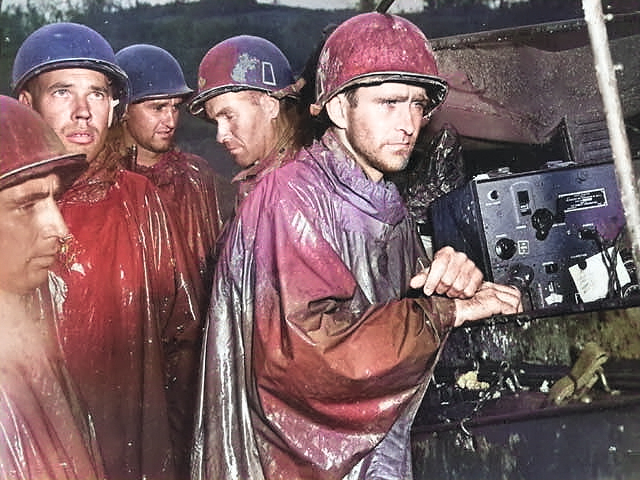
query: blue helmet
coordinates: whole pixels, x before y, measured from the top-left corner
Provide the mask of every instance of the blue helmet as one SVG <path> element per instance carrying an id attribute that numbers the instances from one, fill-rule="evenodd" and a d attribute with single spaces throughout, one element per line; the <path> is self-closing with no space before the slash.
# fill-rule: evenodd
<path id="1" fill-rule="evenodd" d="M 294 76 L 288 60 L 279 48 L 269 41 L 260 37 L 241 35 L 230 38 L 219 43 L 210 49 L 203 58 L 199 66 L 198 77 L 198 93 L 191 101 L 188 108 L 193 115 L 204 116 L 204 105 L 206 101 L 220 94 L 245 90 L 255 90 L 273 93 L 284 89 L 294 83 Z"/>
<path id="2" fill-rule="evenodd" d="M 193 91 L 186 83 L 183 72 L 179 63 L 169 52 L 157 46 L 146 44 L 135 44 L 124 48 L 116 53 L 116 60 L 118 64 L 126 73 L 129 79 L 130 92 L 129 99 L 130 103 L 153 99 L 189 96 Z"/>
<path id="3" fill-rule="evenodd" d="M 117 65 L 114 52 L 109 43 L 98 33 L 85 25 L 63 22 L 45 25 L 28 36 L 18 50 L 13 64 L 12 79 L 12 90 L 15 96 L 21 91 L 29 80 L 44 72 L 68 68 L 84 68 L 98 71 L 105 74 L 112 82 L 114 98 L 125 104 L 128 96 L 128 83 L 126 73 Z"/>

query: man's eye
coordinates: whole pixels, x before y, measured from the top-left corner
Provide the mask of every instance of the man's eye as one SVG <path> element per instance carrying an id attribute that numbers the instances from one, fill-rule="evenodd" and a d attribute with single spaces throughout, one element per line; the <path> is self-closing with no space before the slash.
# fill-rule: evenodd
<path id="1" fill-rule="evenodd" d="M 62 96 L 66 96 L 69 92 L 69 91 L 70 90 L 61 88 L 62 89 L 57 89 L 53 91 L 53 96 L 58 96 L 58 97 Z"/>
<path id="2" fill-rule="evenodd" d="M 24 213 L 28 213 L 34 209 L 36 204 L 36 202 L 30 202 L 19 205 L 17 209 L 18 211 Z"/>
<path id="3" fill-rule="evenodd" d="M 421 111 L 424 114 L 426 114 L 428 110 L 428 106 L 426 102 L 414 102 L 413 104 L 413 108 L 414 108 Z"/>

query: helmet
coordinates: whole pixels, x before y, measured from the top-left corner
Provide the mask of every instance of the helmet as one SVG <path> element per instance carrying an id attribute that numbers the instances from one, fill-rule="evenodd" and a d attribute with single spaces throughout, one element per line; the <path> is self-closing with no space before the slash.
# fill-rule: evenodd
<path id="1" fill-rule="evenodd" d="M 116 53 L 116 61 L 128 76 L 130 89 L 129 102 L 132 103 L 152 99 L 176 97 L 184 97 L 190 95 L 193 91 L 186 83 L 183 72 L 179 63 L 169 52 L 157 46 L 145 44 L 135 44 L 124 48 Z"/>
<path id="2" fill-rule="evenodd" d="M 117 65 L 114 52 L 109 44 L 99 33 L 84 25 L 73 23 L 53 23 L 40 28 L 27 37 L 16 53 L 13 66 L 12 77 L 12 88 L 14 95 L 18 94 L 30 79 L 44 72 L 67 68 L 83 68 L 95 70 L 104 73 L 111 81 L 114 87 L 114 98 L 120 101 L 121 106 L 127 102 L 128 86 L 126 73 Z"/>
<path id="3" fill-rule="evenodd" d="M 328 38 L 320 54 L 316 76 L 316 102 L 312 107 L 312 113 L 318 114 L 329 100 L 337 94 L 352 86 L 393 82 L 417 84 L 425 88 L 431 101 L 431 108 L 435 108 L 443 102 L 447 92 L 447 84 L 443 79 L 438 77 L 438 70 L 432 49 L 426 37 L 419 28 L 407 20 L 398 16 L 373 12 L 361 14 L 351 18 L 340 25 Z"/>
<path id="4" fill-rule="evenodd" d="M 204 103 L 211 98 L 224 93 L 245 90 L 255 90 L 273 93 L 283 89 L 294 82 L 293 73 L 289 62 L 281 50 L 268 40 L 258 37 L 246 35 L 240 35 L 226 40 L 211 48 L 203 58 L 199 66 L 198 75 L 198 92 L 189 105 L 189 110 L 193 115 L 204 116 Z"/>
<path id="5" fill-rule="evenodd" d="M 82 154 L 68 154 L 60 139 L 54 131 L 36 111 L 8 96 L 0 95 L 0 190 L 23 182 L 32 178 L 53 173 L 58 173 L 67 187 L 87 168 L 86 155 Z"/>

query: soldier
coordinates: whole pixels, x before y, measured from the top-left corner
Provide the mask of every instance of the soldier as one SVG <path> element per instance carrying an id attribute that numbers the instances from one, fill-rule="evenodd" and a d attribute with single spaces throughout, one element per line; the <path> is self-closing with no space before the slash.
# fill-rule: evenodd
<path id="1" fill-rule="evenodd" d="M 87 167 L 84 154 L 67 153 L 57 136 L 33 110 L 6 96 L 0 96 L 0 329 L 2 337 L 0 344 L 0 476 L 4 479 L 40 480 L 45 479 L 98 480 L 104 478 L 101 460 L 95 441 L 90 418 L 79 398 L 66 370 L 56 334 L 55 316 L 59 307 L 60 296 L 50 294 L 49 285 L 55 290 L 56 282 L 48 273 L 69 231 L 54 200 Z"/>
<path id="2" fill-rule="evenodd" d="M 445 97 L 447 85 L 440 79 L 428 40 L 416 26 L 397 16 L 373 13 L 359 15 L 343 23 L 328 38 L 319 57 L 315 114 L 324 110 L 332 123 L 320 141 L 301 149 L 295 159 L 266 175 L 240 205 L 217 264 L 205 343 L 202 403 L 196 423 L 195 478 L 235 479 L 239 478 L 268 479 L 411 478 L 410 428 L 448 331 L 465 323 L 499 313 L 514 313 L 522 309 L 517 289 L 482 281 L 482 274 L 466 256 L 447 247 L 437 252 L 429 268 L 417 268 L 424 252 L 397 189 L 382 177 L 405 167 L 424 119 Z"/>
<path id="3" fill-rule="evenodd" d="M 206 292 L 210 291 L 216 242 L 223 222 L 219 193 L 224 191 L 220 185 L 222 180 L 203 158 L 180 150 L 175 144 L 175 136 L 180 114 L 180 108 L 193 91 L 186 83 L 179 63 L 170 53 L 160 47 L 144 44 L 135 44 L 116 52 L 116 61 L 129 77 L 131 91 L 122 122 L 122 139 L 123 147 L 134 153 L 130 166 L 134 171 L 147 177 L 160 191 L 166 205 L 173 205 L 190 247 L 197 260 Z"/>
<path id="4" fill-rule="evenodd" d="M 66 244 L 56 271 L 64 282 L 66 296 L 59 331 L 68 367 L 92 414 L 108 477 L 117 480 L 150 478 L 175 480 L 186 477 L 186 461 L 181 455 L 190 441 L 194 378 L 199 358 L 201 331 L 199 304 L 202 295 L 199 276 L 194 262 L 156 188 L 145 177 L 120 168 L 120 156 L 106 141 L 109 127 L 127 101 L 127 74 L 117 65 L 113 49 L 102 36 L 88 27 L 73 23 L 56 23 L 42 27 L 30 35 L 19 48 L 13 66 L 13 91 L 20 101 L 38 111 L 57 134 L 69 152 L 86 154 L 89 167 L 60 198 L 60 208 L 74 238 Z"/>
<path id="5" fill-rule="evenodd" d="M 262 177 L 292 157 L 294 152 L 307 142 L 305 129 L 300 127 L 301 119 L 297 99 L 299 93 L 290 64 L 280 49 L 266 39 L 247 35 L 240 35 L 223 41 L 210 49 L 200 63 L 198 73 L 198 92 L 188 105 L 189 111 L 196 116 L 213 121 L 217 126 L 217 141 L 227 149 L 242 170 L 233 180 L 239 184 L 238 199 L 242 199 Z"/>

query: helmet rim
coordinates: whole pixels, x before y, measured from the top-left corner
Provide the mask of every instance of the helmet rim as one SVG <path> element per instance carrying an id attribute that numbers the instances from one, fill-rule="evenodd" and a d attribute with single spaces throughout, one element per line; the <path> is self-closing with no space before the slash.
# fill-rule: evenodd
<path id="1" fill-rule="evenodd" d="M 376 85 L 378 84 L 396 82 L 396 83 L 415 84 L 424 87 L 427 91 L 430 102 L 429 108 L 432 110 L 438 108 L 444 101 L 448 92 L 448 84 L 444 79 L 433 75 L 421 74 L 409 72 L 397 71 L 383 71 L 362 74 L 354 77 L 338 87 L 328 95 L 318 99 L 312 106 L 315 114 L 319 113 L 330 100 L 337 95 L 352 87 Z"/>
<path id="2" fill-rule="evenodd" d="M 15 83 L 12 88 L 14 95 L 18 94 L 30 80 L 44 73 L 57 70 L 76 68 L 90 69 L 104 74 L 113 82 L 117 85 L 118 95 L 116 98 L 126 103 L 128 94 L 128 78 L 125 72 L 117 65 L 105 61 L 89 58 L 70 58 L 68 59 L 55 59 L 35 66 L 24 73 Z"/>
<path id="3" fill-rule="evenodd" d="M 45 176 L 51 173 L 57 173 L 64 184 L 66 188 L 89 167 L 84 154 L 66 154 L 26 164 L 0 175 L 0 190 L 2 190 L 17 185 L 34 178 Z"/>

